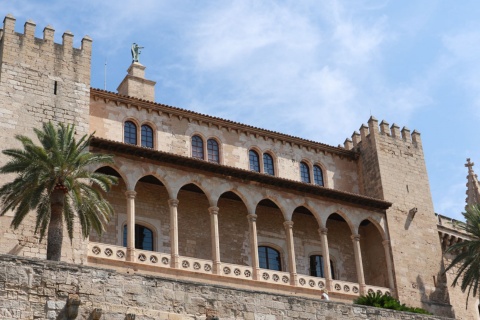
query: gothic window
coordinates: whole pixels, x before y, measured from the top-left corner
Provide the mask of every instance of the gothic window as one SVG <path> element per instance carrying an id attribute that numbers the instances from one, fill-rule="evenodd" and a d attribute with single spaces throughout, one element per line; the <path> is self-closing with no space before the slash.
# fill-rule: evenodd
<path id="1" fill-rule="evenodd" d="M 124 142 L 130 144 L 136 145 L 137 143 L 137 129 L 136 125 L 132 122 L 130 121 L 126 121 L 124 124 Z"/>
<path id="2" fill-rule="evenodd" d="M 310 275 L 316 277 L 324 277 L 324 260 L 322 255 L 311 255 L 310 258 Z M 335 279 L 334 275 L 333 264 L 332 260 L 330 260 L 331 278 Z"/>
<path id="3" fill-rule="evenodd" d="M 192 137 L 192 157 L 199 159 L 204 159 L 204 151 L 203 140 L 200 136 L 196 135 Z"/>
<path id="4" fill-rule="evenodd" d="M 260 165 L 258 153 L 253 150 L 250 150 L 249 152 L 250 170 L 257 172 L 260 172 Z"/>
<path id="5" fill-rule="evenodd" d="M 274 165 L 272 156 L 266 153 L 263 154 L 264 173 L 271 175 L 274 175 Z"/>
<path id="6" fill-rule="evenodd" d="M 216 140 L 212 139 L 209 139 L 207 142 L 208 157 L 208 161 L 210 162 L 219 163 L 219 146 Z"/>
<path id="7" fill-rule="evenodd" d="M 324 186 L 323 175 L 321 168 L 319 166 L 315 165 L 313 168 L 314 178 L 314 182 L 315 184 L 320 186 Z"/>
<path id="8" fill-rule="evenodd" d="M 142 225 L 136 224 L 135 225 L 135 248 L 138 249 L 144 250 L 153 251 L 153 231 L 150 229 Z M 124 225 L 123 234 L 123 244 L 126 248 L 127 244 L 127 225 Z"/>
<path id="9" fill-rule="evenodd" d="M 308 165 L 304 162 L 301 162 L 300 165 L 301 181 L 306 183 L 310 183 L 311 182 L 310 178 L 310 174 Z"/>
<path id="10" fill-rule="evenodd" d="M 274 270 L 281 271 L 281 260 L 279 251 L 267 246 L 259 246 L 258 248 L 259 260 L 259 268 Z"/>
<path id="11" fill-rule="evenodd" d="M 151 127 L 147 125 L 142 125 L 141 128 L 141 143 L 143 147 L 153 148 L 153 131 Z"/>

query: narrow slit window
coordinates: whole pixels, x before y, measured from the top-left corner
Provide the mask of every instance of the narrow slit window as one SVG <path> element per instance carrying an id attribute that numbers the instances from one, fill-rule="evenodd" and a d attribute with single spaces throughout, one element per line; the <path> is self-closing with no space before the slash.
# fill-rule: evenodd
<path id="1" fill-rule="evenodd" d="M 58 81 L 54 81 L 54 95 L 57 95 L 57 91 Z"/>

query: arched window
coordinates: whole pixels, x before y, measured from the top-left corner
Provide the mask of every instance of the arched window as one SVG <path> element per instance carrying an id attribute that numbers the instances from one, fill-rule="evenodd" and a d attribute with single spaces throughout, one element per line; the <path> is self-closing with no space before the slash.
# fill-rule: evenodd
<path id="1" fill-rule="evenodd" d="M 259 260 L 259 268 L 274 270 L 281 271 L 281 260 L 279 251 L 267 246 L 259 246 L 258 248 Z"/>
<path id="2" fill-rule="evenodd" d="M 266 153 L 264 153 L 263 156 L 264 169 L 264 173 L 271 175 L 274 175 L 274 165 L 272 156 Z"/>
<path id="3" fill-rule="evenodd" d="M 150 126 L 146 125 L 142 125 L 141 128 L 141 145 L 144 147 L 153 148 L 154 144 L 153 143 L 153 130 Z"/>
<path id="4" fill-rule="evenodd" d="M 153 231 L 150 229 L 142 225 L 136 224 L 135 225 L 135 248 L 137 249 L 153 251 L 154 250 L 153 245 Z M 123 244 L 126 248 L 127 244 L 127 225 L 124 225 L 123 234 Z"/>
<path id="5" fill-rule="evenodd" d="M 310 174 L 308 165 L 304 162 L 301 162 L 300 165 L 301 181 L 306 183 L 310 183 L 311 182 L 310 178 Z"/>
<path id="6" fill-rule="evenodd" d="M 253 150 L 250 150 L 249 153 L 250 169 L 251 171 L 260 172 L 260 166 L 258 153 Z"/>
<path id="7" fill-rule="evenodd" d="M 126 121 L 124 124 L 124 142 L 130 144 L 136 145 L 137 143 L 137 128 L 135 124 L 131 121 Z"/>
<path id="8" fill-rule="evenodd" d="M 314 182 L 315 184 L 320 186 L 324 186 L 323 175 L 321 168 L 319 166 L 315 165 L 313 168 L 314 178 Z"/>
<path id="9" fill-rule="evenodd" d="M 208 161 L 210 162 L 219 163 L 219 147 L 217 141 L 214 139 L 210 139 L 207 141 Z"/>
<path id="10" fill-rule="evenodd" d="M 203 141 L 201 137 L 197 135 L 196 135 L 192 137 L 192 157 L 199 159 L 204 159 L 204 150 Z"/>
<path id="11" fill-rule="evenodd" d="M 316 277 L 325 277 L 324 274 L 324 260 L 322 255 L 311 255 L 310 258 L 310 275 Z M 330 260 L 331 278 L 335 279 L 332 260 Z"/>

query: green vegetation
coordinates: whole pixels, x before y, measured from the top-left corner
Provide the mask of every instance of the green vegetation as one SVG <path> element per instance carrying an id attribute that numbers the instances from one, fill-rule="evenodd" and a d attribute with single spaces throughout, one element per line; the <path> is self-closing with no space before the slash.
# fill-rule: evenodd
<path id="1" fill-rule="evenodd" d="M 370 306 L 400 311 L 410 312 L 422 314 L 430 315 L 432 314 L 422 308 L 408 307 L 404 305 L 406 304 L 401 304 L 399 300 L 397 300 L 389 295 L 379 293 L 369 292 L 366 296 L 362 295 L 353 302 L 356 304 Z"/>
<path id="2" fill-rule="evenodd" d="M 460 223 L 456 225 L 457 228 L 462 230 L 471 235 L 472 240 L 463 240 L 453 245 L 446 250 L 447 253 L 451 253 L 455 255 L 455 258 L 451 261 L 450 265 L 446 268 L 446 272 L 454 267 L 457 268 L 455 277 L 452 286 L 456 286 L 459 281 L 461 282 L 460 288 L 464 293 L 468 288 L 467 303 L 470 296 L 470 294 L 477 297 L 480 292 L 479 284 L 480 286 L 480 205 L 476 204 L 467 207 L 463 215 L 465 217 L 466 223 Z"/>
<path id="3" fill-rule="evenodd" d="M 63 224 L 65 220 L 70 241 L 73 239 L 74 219 L 75 214 L 80 222 L 82 234 L 84 238 L 88 237 L 92 228 L 100 234 L 104 229 L 104 225 L 113 214 L 113 207 L 103 198 L 102 191 L 107 192 L 112 184 L 116 183 L 118 178 L 99 173 L 91 172 L 91 168 L 99 164 L 112 163 L 113 159 L 111 155 L 93 154 L 87 150 L 92 136 L 85 135 L 77 141 L 74 126 L 60 124 L 57 128 L 51 123 L 43 123 L 43 130 L 33 129 L 40 143 L 36 144 L 29 138 L 18 134 L 16 138 L 22 145 L 22 149 L 7 149 L 2 152 L 10 158 L 0 169 L 0 174 L 14 174 L 14 180 L 3 185 L 0 189 L 0 216 L 12 210 L 14 214 L 11 225 L 14 229 L 18 228 L 28 213 L 36 210 L 35 234 L 40 233 L 40 242 L 48 232 L 47 245 L 47 260 L 60 260 L 63 236 Z"/>

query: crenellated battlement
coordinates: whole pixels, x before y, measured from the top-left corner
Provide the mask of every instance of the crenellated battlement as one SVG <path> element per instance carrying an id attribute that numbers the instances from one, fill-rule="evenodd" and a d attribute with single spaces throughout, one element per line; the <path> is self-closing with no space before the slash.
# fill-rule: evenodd
<path id="1" fill-rule="evenodd" d="M 375 139 L 379 137 L 389 137 L 398 141 L 403 141 L 407 143 L 411 143 L 414 147 L 421 147 L 421 142 L 420 133 L 415 130 L 412 133 L 405 125 L 400 131 L 400 127 L 394 123 L 390 126 L 389 123 L 383 120 L 379 124 L 377 119 L 372 115 L 368 121 L 368 125 L 362 124 L 358 131 L 354 131 L 351 137 L 346 139 L 343 146 L 346 150 L 351 150 L 357 148 L 363 141 L 367 141 L 372 138 Z"/>
<path id="2" fill-rule="evenodd" d="M 88 36 L 84 37 L 81 42 L 81 48 L 73 48 L 73 41 L 74 35 L 69 31 L 65 31 L 62 36 L 62 44 L 54 43 L 54 37 L 55 31 L 52 26 L 48 25 L 43 29 L 43 39 L 39 38 L 35 38 L 36 23 L 31 20 L 26 21 L 24 25 L 24 32 L 22 33 L 15 32 L 16 19 L 13 15 L 9 14 L 4 18 L 3 27 L 0 31 L 0 43 L 9 44 L 7 47 L 13 48 L 17 46 L 22 47 L 31 44 L 38 46 L 42 49 L 48 51 L 61 51 L 63 55 L 72 54 L 81 54 L 90 58 L 92 46 L 92 39 Z"/>
<path id="3" fill-rule="evenodd" d="M 92 47 L 92 39 L 86 35 L 82 40 L 80 48 L 73 48 L 74 36 L 70 31 L 63 32 L 61 45 L 54 42 L 55 31 L 53 27 L 48 24 L 43 30 L 43 38 L 35 38 L 36 23 L 30 19 L 24 23 L 23 33 L 15 31 L 16 20 L 13 15 L 9 14 L 3 19 L 3 27 L 0 31 L 0 109 L 6 111 L 0 113 L 0 126 L 15 130 L 19 133 L 31 132 L 31 128 L 37 126 L 45 121 L 76 123 L 79 134 L 88 132 L 88 113 L 90 82 L 90 74 Z"/>

